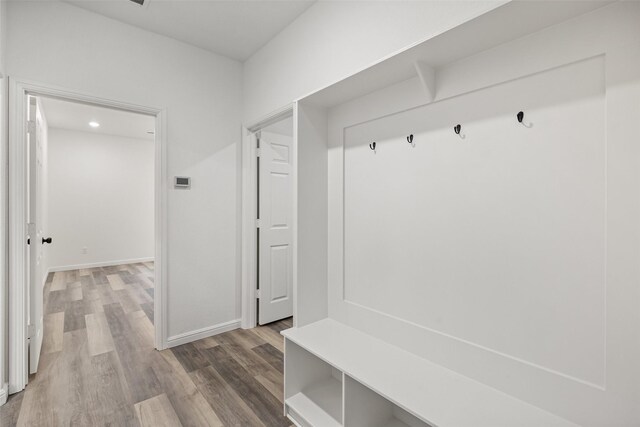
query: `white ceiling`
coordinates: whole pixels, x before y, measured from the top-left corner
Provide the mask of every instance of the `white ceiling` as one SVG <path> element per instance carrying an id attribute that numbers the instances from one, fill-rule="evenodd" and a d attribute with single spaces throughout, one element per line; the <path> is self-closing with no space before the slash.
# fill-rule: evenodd
<path id="1" fill-rule="evenodd" d="M 140 6 L 128 0 L 65 0 L 70 4 L 146 30 L 170 37 L 190 44 L 243 62 L 313 4 L 316 0 L 145 0 L 145 6 Z"/>
<path id="2" fill-rule="evenodd" d="M 155 124 L 155 117 L 106 108 L 48 98 L 41 98 L 42 106 L 48 127 L 65 129 L 120 136 L 124 137 L 153 140 L 155 135 L 147 133 L 154 130 Z M 92 121 L 100 122 L 100 128 L 91 128 L 88 123 Z"/>

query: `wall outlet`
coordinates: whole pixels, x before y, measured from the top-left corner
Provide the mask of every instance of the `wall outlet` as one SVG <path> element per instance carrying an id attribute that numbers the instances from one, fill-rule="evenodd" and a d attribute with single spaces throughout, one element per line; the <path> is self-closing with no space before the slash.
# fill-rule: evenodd
<path id="1" fill-rule="evenodd" d="M 87 247 L 83 247 L 81 250 L 82 255 L 83 254 L 87 254 L 88 252 L 88 251 Z"/>

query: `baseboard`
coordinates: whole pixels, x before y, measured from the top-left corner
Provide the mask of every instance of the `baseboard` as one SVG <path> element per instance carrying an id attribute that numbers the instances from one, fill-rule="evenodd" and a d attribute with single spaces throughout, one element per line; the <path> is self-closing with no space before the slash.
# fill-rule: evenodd
<path id="1" fill-rule="evenodd" d="M 71 265 L 50 267 L 47 272 L 55 272 L 75 270 L 111 266 L 148 262 L 154 261 L 154 257 L 149 257 L 147 258 L 142 258 L 122 260 L 107 261 L 91 263 Z"/>
<path id="2" fill-rule="evenodd" d="M 5 404 L 7 400 L 8 396 L 8 383 L 4 383 L 0 389 L 0 406 Z"/>
<path id="3" fill-rule="evenodd" d="M 184 333 L 168 337 L 167 342 L 167 348 L 169 348 L 184 344 L 226 332 L 240 328 L 240 319 L 231 321 L 222 323 L 208 327 Z"/>

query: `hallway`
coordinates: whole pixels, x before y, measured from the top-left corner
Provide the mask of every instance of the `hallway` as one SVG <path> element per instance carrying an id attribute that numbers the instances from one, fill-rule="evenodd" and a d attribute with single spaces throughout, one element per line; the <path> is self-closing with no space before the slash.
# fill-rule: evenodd
<path id="1" fill-rule="evenodd" d="M 32 377 L 25 391 L 12 396 L 6 405 L 0 408 L 0 425 L 5 426 L 100 426 L 104 425 L 125 426 L 188 426 L 287 426 L 291 424 L 282 416 L 283 365 L 282 360 L 283 343 L 279 331 L 291 326 L 291 319 L 251 330 L 237 330 L 159 352 L 153 349 L 153 262 L 52 273 L 45 284 L 45 333 L 38 373 Z"/>

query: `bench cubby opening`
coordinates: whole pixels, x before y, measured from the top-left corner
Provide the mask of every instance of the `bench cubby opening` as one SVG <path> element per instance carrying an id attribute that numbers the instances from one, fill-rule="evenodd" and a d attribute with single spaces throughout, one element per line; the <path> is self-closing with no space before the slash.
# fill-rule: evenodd
<path id="1" fill-rule="evenodd" d="M 287 356 L 285 361 L 287 374 L 285 378 L 285 396 L 286 414 L 301 426 L 342 426 L 342 373 L 321 359 L 292 342 L 287 340 L 286 345 Z"/>

